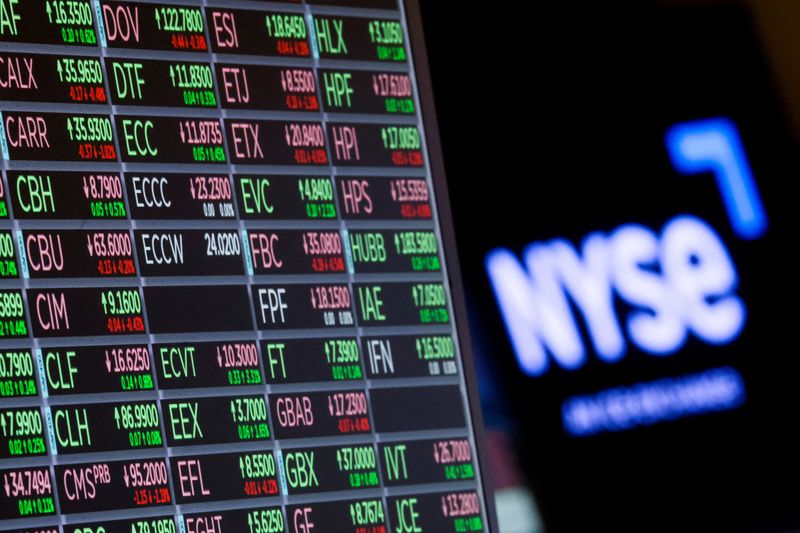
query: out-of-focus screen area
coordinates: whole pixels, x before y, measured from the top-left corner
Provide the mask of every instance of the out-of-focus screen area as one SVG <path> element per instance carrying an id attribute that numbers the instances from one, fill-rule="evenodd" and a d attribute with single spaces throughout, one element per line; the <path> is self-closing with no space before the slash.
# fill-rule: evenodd
<path id="1" fill-rule="evenodd" d="M 454 8 L 445 2 L 422 1 L 422 11 L 483 406 L 501 531 L 800 531 L 800 414 L 798 336 L 798 140 L 800 136 L 800 2 L 756 1 L 606 3 L 541 2 Z"/>

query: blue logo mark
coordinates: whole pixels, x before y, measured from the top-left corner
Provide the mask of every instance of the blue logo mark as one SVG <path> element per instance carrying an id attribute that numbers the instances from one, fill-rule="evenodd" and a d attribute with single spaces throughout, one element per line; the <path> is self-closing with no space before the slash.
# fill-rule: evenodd
<path id="1" fill-rule="evenodd" d="M 715 118 L 678 124 L 667 131 L 665 139 L 668 151 L 674 167 L 683 174 L 693 174 L 710 171 L 714 173 L 734 232 L 742 239 L 756 239 L 763 235 L 767 227 L 767 218 L 737 127 L 727 118 Z"/>
<path id="2" fill-rule="evenodd" d="M 593 232 L 578 247 L 563 239 L 529 244 L 520 257 L 505 248 L 494 249 L 486 258 L 486 267 L 521 370 L 531 376 L 545 374 L 552 359 L 565 369 L 579 369 L 586 363 L 587 352 L 571 304 L 579 311 L 596 356 L 607 363 L 619 361 L 627 351 L 627 338 L 643 352 L 656 356 L 671 355 L 681 348 L 691 335 L 709 344 L 724 345 L 738 337 L 746 321 L 746 307 L 736 292 L 739 281 L 737 270 L 721 237 L 707 222 L 693 215 L 678 215 L 667 222 L 660 234 L 639 224 L 624 224 L 610 233 Z M 766 231 L 767 219 L 738 131 L 730 120 L 719 118 L 679 124 L 668 130 L 665 140 L 675 168 L 683 174 L 713 171 L 735 234 L 745 239 L 756 239 Z M 617 299 L 628 303 L 630 311 L 618 317 Z"/>

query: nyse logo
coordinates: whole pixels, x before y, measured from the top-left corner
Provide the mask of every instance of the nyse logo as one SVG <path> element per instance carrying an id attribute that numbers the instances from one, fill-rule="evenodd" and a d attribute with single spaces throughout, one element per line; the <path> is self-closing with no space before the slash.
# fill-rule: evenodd
<path id="1" fill-rule="evenodd" d="M 520 366 L 525 373 L 535 376 L 543 374 L 549 367 L 548 353 L 562 368 L 577 369 L 584 365 L 588 355 L 570 306 L 571 301 L 580 312 L 597 356 L 606 363 L 620 360 L 627 350 L 626 335 L 642 351 L 658 356 L 669 355 L 682 348 L 690 334 L 709 344 L 725 344 L 736 338 L 746 322 L 746 306 L 737 294 L 738 272 L 722 239 L 709 224 L 694 215 L 678 215 L 667 222 L 659 234 L 639 224 L 624 224 L 607 235 L 598 232 L 587 235 L 579 250 L 563 239 L 529 245 L 522 254 L 522 262 L 509 249 L 496 249 L 487 256 L 486 267 Z M 758 239 L 766 229 L 766 216 L 735 126 L 723 118 L 680 124 L 668 131 L 666 142 L 674 166 L 684 174 L 713 171 L 734 232 L 743 239 Z M 617 316 L 617 298 L 631 308 L 624 316 Z"/>

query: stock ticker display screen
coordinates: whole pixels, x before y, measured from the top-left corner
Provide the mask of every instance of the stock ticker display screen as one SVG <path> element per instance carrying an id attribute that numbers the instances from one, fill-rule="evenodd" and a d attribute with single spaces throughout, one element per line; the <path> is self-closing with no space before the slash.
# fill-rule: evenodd
<path id="1" fill-rule="evenodd" d="M 185 1 L 176 4 L 102 0 L 0 1 L 0 439 L 0 530 L 45 533 L 207 533 L 487 531 L 488 525 L 466 377 L 457 335 L 405 8 L 398 0 L 347 1 Z"/>

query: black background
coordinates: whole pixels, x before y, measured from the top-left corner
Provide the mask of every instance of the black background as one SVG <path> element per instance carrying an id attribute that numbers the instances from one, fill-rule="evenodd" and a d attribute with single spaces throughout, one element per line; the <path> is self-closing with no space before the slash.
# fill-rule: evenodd
<path id="1" fill-rule="evenodd" d="M 555 2 L 458 9 L 430 0 L 422 0 L 422 13 L 475 350 L 505 395 L 513 422 L 519 459 L 550 531 L 610 530 L 768 531 L 800 526 L 800 471 L 796 385 L 798 370 L 792 305 L 797 296 L 796 268 L 790 257 L 799 250 L 792 217 L 797 195 L 795 150 L 747 10 L 725 3 L 665 7 L 652 4 L 587 6 Z M 483 267 L 486 252 L 501 245 L 519 252 L 527 243 L 563 237 L 577 244 L 591 231 L 609 232 L 625 222 L 639 222 L 659 233 L 670 218 L 687 212 L 708 221 L 725 243 L 739 272 L 739 290 L 748 314 L 742 335 L 725 347 L 713 347 L 692 337 L 674 357 L 647 356 L 630 344 L 622 362 L 602 364 L 589 349 L 588 363 L 581 371 L 565 371 L 555 365 L 541 378 L 525 378 L 517 367 Z M 748 398 L 739 410 L 580 439 L 565 436 L 559 410 L 565 397 L 728 365 L 743 374 Z M 762 239 L 743 242 L 732 233 L 713 175 L 681 176 L 672 169 L 662 139 L 667 128 L 678 121 L 729 116 L 739 127 L 769 219 L 770 227 Z"/>

